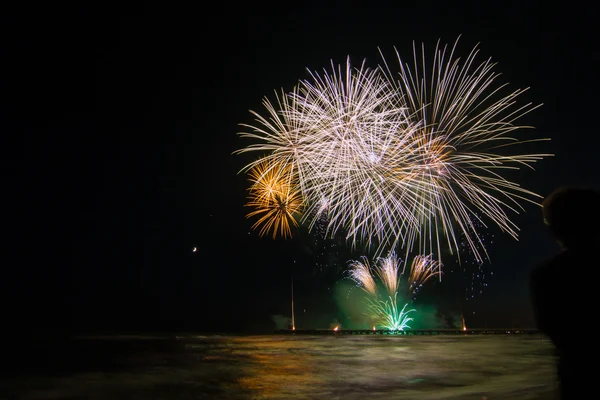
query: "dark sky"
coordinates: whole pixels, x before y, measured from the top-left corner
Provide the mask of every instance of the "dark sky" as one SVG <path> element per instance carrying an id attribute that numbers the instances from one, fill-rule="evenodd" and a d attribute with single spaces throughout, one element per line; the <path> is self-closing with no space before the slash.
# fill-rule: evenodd
<path id="1" fill-rule="evenodd" d="M 218 4 L 210 11 L 201 7 L 147 6 L 120 8 L 86 6 L 12 10 L 3 13 L 1 55 L 3 157 L 6 247 L 2 287 L 4 316 L 23 331 L 35 327 L 70 329 L 190 329 L 201 330 L 270 329 L 272 315 L 288 312 L 290 270 L 302 247 L 297 241 L 284 243 L 248 233 L 251 223 L 244 218 L 245 179 L 237 174 L 245 159 L 231 154 L 246 143 L 237 137 L 238 124 L 252 122 L 248 109 L 259 109 L 262 97 L 306 77 L 306 68 L 320 69 L 347 56 L 378 62 L 377 47 L 410 55 L 412 41 L 424 41 L 430 50 L 439 38 L 451 44 L 460 34 L 463 53 L 478 43 L 483 55 L 498 62 L 497 70 L 512 87 L 531 87 L 524 99 L 545 105 L 527 117 L 537 136 L 553 138 L 542 150 L 557 155 L 538 164 L 536 173 L 525 171 L 518 181 L 542 196 L 562 184 L 584 184 L 598 187 L 597 72 L 600 60 L 593 12 L 570 1 L 561 8 L 521 1 L 508 6 L 445 2 L 411 7 L 398 2 L 377 2 L 351 7 L 344 1 L 294 7 Z M 514 216 L 522 231 L 519 242 L 502 236 L 492 249 L 494 277 L 476 309 L 487 325 L 532 325 L 527 296 L 527 277 L 531 267 L 558 249 L 545 233 L 537 207 L 526 205 L 526 214 Z M 312 266 L 297 265 L 299 301 L 329 313 L 326 288 L 331 286 L 332 275 L 312 276 Z"/>

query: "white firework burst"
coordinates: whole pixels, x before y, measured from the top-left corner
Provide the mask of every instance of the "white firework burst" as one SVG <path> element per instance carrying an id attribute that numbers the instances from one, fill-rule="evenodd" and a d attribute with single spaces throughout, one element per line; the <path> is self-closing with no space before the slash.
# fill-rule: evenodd
<path id="1" fill-rule="evenodd" d="M 522 127 L 515 121 L 537 107 L 531 104 L 517 105 L 517 99 L 525 90 L 515 90 L 503 96 L 506 85 L 496 84 L 498 76 L 491 61 L 476 62 L 477 47 L 462 61 L 454 56 L 456 44 L 450 50 L 437 44 L 431 65 L 425 63 L 425 49 L 414 50 L 413 65 L 405 64 L 397 52 L 399 70 L 394 73 L 381 52 L 383 64 L 374 69 L 366 68 L 364 60 L 359 67 L 353 67 L 348 57 L 344 66 L 331 64 L 331 69 L 318 73 L 309 71 L 309 78 L 300 81 L 291 92 L 276 95 L 277 103 L 263 100 L 268 116 L 254 112 L 256 125 L 243 125 L 251 130 L 240 135 L 257 141 L 236 153 L 260 151 L 266 160 L 285 165 L 292 164 L 305 206 L 303 220 L 311 227 L 326 214 L 328 236 L 343 231 L 352 244 L 375 245 L 377 255 L 399 246 L 425 254 L 434 253 L 441 259 L 442 246 L 458 253 L 458 233 L 464 234 L 478 261 L 487 256 L 472 221 L 473 216 L 482 215 L 516 238 L 518 229 L 510 219 L 509 212 L 522 210 L 521 200 L 533 202 L 540 197 L 500 174 L 505 170 L 528 166 L 550 154 L 508 154 L 509 146 L 524 143 L 512 134 Z"/>
<path id="2" fill-rule="evenodd" d="M 413 181 L 419 205 L 415 208 L 419 229 L 408 232 L 407 248 L 412 249 L 414 244 L 418 244 L 420 253 L 436 252 L 440 257 L 441 243 L 445 241 L 450 251 L 459 254 L 458 232 L 462 232 L 478 262 L 482 262 L 487 255 L 473 220 L 481 215 L 517 239 L 518 227 L 511 221 L 509 211 L 516 212 L 523 209 L 520 200 L 536 203 L 535 199 L 542 197 L 501 176 L 502 171 L 527 166 L 551 154 L 508 154 L 510 146 L 525 143 L 512 134 L 517 130 L 533 127 L 516 124 L 519 118 L 540 106 L 531 104 L 518 105 L 517 98 L 528 89 L 513 90 L 506 95 L 501 94 L 508 84 L 497 84 L 499 74 L 493 71 L 494 64 L 489 58 L 478 64 L 476 58 L 479 51 L 476 45 L 463 62 L 454 56 L 458 39 L 452 48 L 437 44 L 431 65 L 426 64 L 424 44 L 419 52 L 413 45 L 413 68 L 404 62 L 396 50 L 399 72 L 393 73 L 384 57 L 382 70 L 398 92 L 403 94 L 409 117 L 423 126 L 421 132 L 413 137 L 420 143 L 414 164 L 407 166 L 407 172 L 413 173 Z"/>

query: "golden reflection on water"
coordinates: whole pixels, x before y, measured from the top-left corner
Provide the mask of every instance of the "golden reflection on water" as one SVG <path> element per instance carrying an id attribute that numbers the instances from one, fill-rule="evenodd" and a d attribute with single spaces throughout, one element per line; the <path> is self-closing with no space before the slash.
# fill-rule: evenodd
<path id="1" fill-rule="evenodd" d="M 548 400 L 554 398 L 553 352 L 547 341 L 538 338 L 501 336 L 487 337 L 358 337 L 315 337 L 314 336 L 257 336 L 220 338 L 190 345 L 190 354 L 197 354 L 202 366 L 191 370 L 201 374 L 200 389 L 215 394 L 224 394 L 232 400 L 262 399 L 281 399 L 286 400 L 342 398 L 350 400 L 395 398 L 425 400 L 457 399 L 479 400 L 484 396 L 498 400 Z"/>
<path id="2" fill-rule="evenodd" d="M 247 370 L 248 374 L 238 379 L 238 383 L 241 388 L 252 392 L 260 398 L 285 398 L 286 394 L 292 396 L 295 392 L 304 388 L 323 384 L 323 380 L 311 369 L 314 362 L 309 355 L 294 352 L 298 345 L 290 341 L 289 342 L 261 343 L 260 349 L 247 349 L 245 355 L 253 366 Z M 278 350 L 271 355 L 270 350 Z"/>

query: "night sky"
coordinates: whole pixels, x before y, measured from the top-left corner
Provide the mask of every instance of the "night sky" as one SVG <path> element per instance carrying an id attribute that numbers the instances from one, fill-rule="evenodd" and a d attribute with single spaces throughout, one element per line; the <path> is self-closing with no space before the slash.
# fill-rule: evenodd
<path id="1" fill-rule="evenodd" d="M 3 14 L 1 48 L 2 112 L 5 245 L 2 282 L 3 321 L 13 321 L 15 330 L 105 331 L 142 330 L 253 331 L 273 329 L 272 315 L 289 313 L 290 276 L 294 269 L 299 308 L 313 314 L 315 324 L 333 320 L 332 286 L 338 278 L 334 268 L 316 269 L 307 238 L 284 241 L 257 237 L 245 215 L 246 178 L 237 172 L 249 158 L 231 154 L 248 143 L 236 136 L 240 124 L 253 122 L 249 109 L 260 110 L 262 98 L 281 88 L 290 89 L 298 79 L 307 78 L 306 69 L 319 70 L 334 62 L 366 59 L 373 66 L 379 61 L 378 46 L 391 55 L 395 45 L 405 58 L 411 55 L 413 39 L 432 51 L 438 39 L 452 44 L 460 34 L 461 55 L 479 43 L 482 57 L 492 57 L 510 88 L 531 87 L 520 100 L 545 104 L 522 121 L 537 127 L 526 135 L 551 138 L 538 151 L 555 153 L 518 177 L 523 186 L 543 195 L 563 184 L 582 184 L 599 187 L 597 108 L 599 53 L 593 12 L 569 2 L 558 9 L 522 1 L 506 7 L 475 2 L 460 7 L 452 2 L 419 6 L 375 2 L 353 8 L 344 2 L 291 7 L 218 3 L 213 10 L 170 6 L 117 8 L 87 6 L 13 10 Z M 521 229 L 519 242 L 497 232 L 491 249 L 493 274 L 483 295 L 466 307 L 467 316 L 478 326 L 533 326 L 528 300 L 527 281 L 530 268 L 559 249 L 546 233 L 537 207 L 525 204 L 526 212 L 513 218 Z M 451 305 L 460 297 L 460 289 L 449 286 L 439 290 Z"/>

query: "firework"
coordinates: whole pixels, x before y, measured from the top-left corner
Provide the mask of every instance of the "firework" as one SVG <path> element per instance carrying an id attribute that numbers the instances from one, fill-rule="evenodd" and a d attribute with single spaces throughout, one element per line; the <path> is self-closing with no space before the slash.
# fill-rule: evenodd
<path id="1" fill-rule="evenodd" d="M 358 286 L 370 295 L 375 296 L 376 294 L 376 284 L 371 273 L 371 268 L 368 259 L 364 256 L 361 261 L 352 261 L 349 266 L 349 274 L 351 278 L 356 282 Z"/>
<path id="2" fill-rule="evenodd" d="M 424 46 L 419 53 L 415 47 L 413 65 L 406 64 L 396 50 L 399 70 L 394 73 L 381 52 L 383 64 L 375 69 L 366 68 L 364 60 L 359 67 L 353 67 L 348 57 L 344 66 L 331 64 L 331 69 L 318 73 L 309 70 L 309 79 L 301 80 L 291 92 L 276 94 L 276 102 L 263 101 L 267 118 L 252 110 L 256 123 L 240 136 L 256 141 L 236 153 L 260 151 L 265 160 L 281 169 L 292 168 L 297 189 L 296 199 L 304 205 L 301 222 L 306 222 L 311 230 L 318 221 L 326 220 L 325 234 L 331 236 L 342 231 L 354 247 L 359 241 L 366 246 L 375 245 L 377 255 L 403 245 L 407 253 L 435 254 L 441 260 L 442 246 L 457 254 L 460 246 L 458 235 L 464 236 L 478 262 L 488 257 L 485 247 L 479 240 L 479 228 L 472 222 L 475 216 L 485 227 L 484 220 L 489 221 L 516 238 L 518 229 L 509 217 L 509 212 L 522 210 L 521 200 L 535 203 L 540 196 L 501 176 L 504 171 L 530 165 L 549 154 L 511 154 L 511 146 L 525 142 L 512 135 L 519 129 L 529 127 L 516 124 L 516 120 L 538 107 L 530 104 L 518 105 L 519 98 L 525 90 L 515 90 L 503 96 L 506 85 L 497 84 L 499 74 L 493 71 L 494 64 L 488 59 L 478 64 L 476 47 L 463 61 L 455 56 L 455 46 L 450 50 L 437 44 L 431 65 L 426 63 Z M 252 170 L 260 161 L 253 161 L 242 170 Z M 279 220 L 270 217 L 262 222 Z"/>
<path id="3" fill-rule="evenodd" d="M 413 65 L 404 62 L 396 49 L 399 73 L 392 72 L 381 51 L 384 72 L 399 93 L 403 93 L 409 117 L 422 124 L 422 129 L 415 137 L 417 146 L 414 155 L 422 160 L 407 166 L 407 173 L 412 173 L 414 186 L 418 192 L 415 216 L 418 220 L 419 229 L 407 232 L 408 248 L 417 243 L 419 253 L 436 252 L 441 255 L 440 243 L 445 240 L 450 250 L 460 254 L 456 232 L 461 232 L 474 256 L 480 264 L 488 256 L 473 218 L 477 219 L 485 226 L 478 213 L 517 239 L 518 228 L 510 219 L 507 211 L 523 210 L 520 200 L 536 203 L 534 199 L 540 196 L 503 177 L 501 171 L 527 166 L 551 154 L 511 154 L 510 147 L 524 142 L 512 135 L 517 129 L 532 127 L 515 124 L 517 120 L 538 107 L 531 104 L 518 105 L 518 99 L 527 89 L 514 90 L 506 95 L 501 94 L 508 84 L 497 84 L 499 74 L 493 71 L 495 65 L 489 58 L 480 63 L 476 60 L 479 50 L 475 46 L 464 61 L 454 56 L 458 40 L 451 49 L 438 43 L 435 49 L 431 66 L 427 65 L 424 44 L 419 52 L 413 44 Z"/>
<path id="4" fill-rule="evenodd" d="M 395 254 L 392 254 L 387 257 L 381 258 L 380 257 L 378 266 L 376 268 L 376 272 L 381 281 L 386 289 L 389 295 L 392 296 L 396 294 L 399 288 L 399 284 L 400 282 L 398 274 L 400 265 L 400 263 Z"/>
<path id="5" fill-rule="evenodd" d="M 400 309 L 398 306 L 396 299 L 396 293 L 392 296 L 388 296 L 388 300 L 383 301 L 379 300 L 368 299 L 368 307 L 369 313 L 374 320 L 377 321 L 377 324 L 385 329 L 392 330 L 398 330 L 402 331 L 410 329 L 409 322 L 413 321 L 413 318 L 407 316 L 408 314 L 417 310 L 413 309 L 406 310 L 408 303 L 407 303 Z"/>
<path id="6" fill-rule="evenodd" d="M 397 94 L 379 71 L 366 68 L 363 63 L 360 68 L 352 68 L 349 58 L 344 68 L 332 64 L 331 71 L 326 71 L 321 75 L 309 71 L 313 80 L 303 80 L 289 95 L 277 95 L 277 108 L 267 98 L 263 102 L 268 114 L 267 119 L 254 112 L 257 125 L 243 125 L 253 130 L 240 136 L 260 141 L 237 152 L 266 151 L 265 158 L 281 165 L 293 164 L 297 172 L 299 184 L 306 207 L 303 219 L 311 228 L 325 216 L 327 223 L 324 235 L 331 236 L 343 230 L 354 245 L 359 238 L 368 243 L 374 238 L 381 244 L 396 245 L 411 223 L 414 230 L 417 222 L 411 210 L 415 202 L 409 194 L 408 178 L 398 176 L 406 143 L 410 141 L 410 134 L 415 128 L 407 125 L 408 120 Z M 245 170 L 254 166 L 255 162 L 246 166 Z"/>
<path id="7" fill-rule="evenodd" d="M 408 270 L 400 268 L 402 262 L 393 252 L 386 257 L 378 257 L 376 265 L 371 266 L 367 258 L 363 257 L 357 261 L 350 261 L 348 275 L 367 295 L 367 315 L 380 327 L 391 330 L 403 330 L 411 328 L 408 324 L 412 319 L 407 314 L 417 311 L 413 309 L 407 310 L 408 302 L 401 307 L 398 301 L 398 295 L 403 277 L 407 274 L 407 281 L 404 287 L 406 291 L 404 297 L 407 298 L 415 294 L 416 290 L 429 278 L 440 272 L 440 262 L 434 262 L 431 256 L 416 256 Z M 374 276 L 378 277 L 384 290 L 385 294 L 379 292 Z"/>
<path id="8" fill-rule="evenodd" d="M 381 242 L 389 241 L 384 232 L 392 232 L 395 242 L 405 230 L 403 226 L 415 221 L 410 212 L 410 205 L 393 192 L 401 193 L 401 188 L 395 185 L 389 186 L 386 180 L 396 166 L 396 160 L 403 150 L 403 143 L 394 138 L 394 133 L 401 131 L 408 135 L 411 130 L 402 103 L 378 71 L 365 68 L 364 63 L 359 68 L 353 69 L 348 58 L 345 67 L 332 65 L 330 72 L 326 71 L 321 75 L 309 71 L 313 79 L 301 81 L 294 97 L 299 112 L 295 115 L 310 133 L 310 145 L 302 162 L 301 186 L 308 203 L 307 214 L 311 224 L 324 212 L 327 216 L 328 232 L 344 231 L 353 244 L 359 238 L 368 243 L 375 237 Z M 401 217 L 390 218 L 392 212 Z"/>
<path id="9" fill-rule="evenodd" d="M 494 274 L 490 260 L 484 262 L 478 261 L 469 245 L 464 233 L 460 231 L 459 242 L 462 248 L 462 261 L 457 259 L 455 264 L 449 263 L 450 273 L 455 274 L 455 278 L 460 282 L 464 289 L 464 300 L 468 302 L 475 299 L 483 294 L 488 285 L 488 279 L 492 278 Z M 477 227 L 479 232 L 478 242 L 483 243 L 488 251 L 494 246 L 495 238 L 493 231 L 485 229 L 476 217 L 472 218 L 473 225 Z"/>
<path id="10" fill-rule="evenodd" d="M 261 236 L 271 231 L 274 239 L 278 234 L 284 237 L 291 237 L 291 227 L 298 225 L 296 217 L 302 210 L 302 199 L 299 191 L 295 186 L 295 179 L 292 165 L 282 165 L 264 160 L 252 167 L 249 173 L 250 180 L 252 184 L 249 190 L 247 206 L 255 209 L 247 214 L 248 218 L 259 216 L 258 220 L 253 225 L 252 229 L 258 229 Z"/>
<path id="11" fill-rule="evenodd" d="M 417 255 L 412 262 L 408 278 L 408 294 L 411 295 L 415 294 L 422 286 L 422 285 L 432 277 L 441 275 L 441 266 L 440 262 L 433 259 L 432 255 L 425 256 Z"/>

